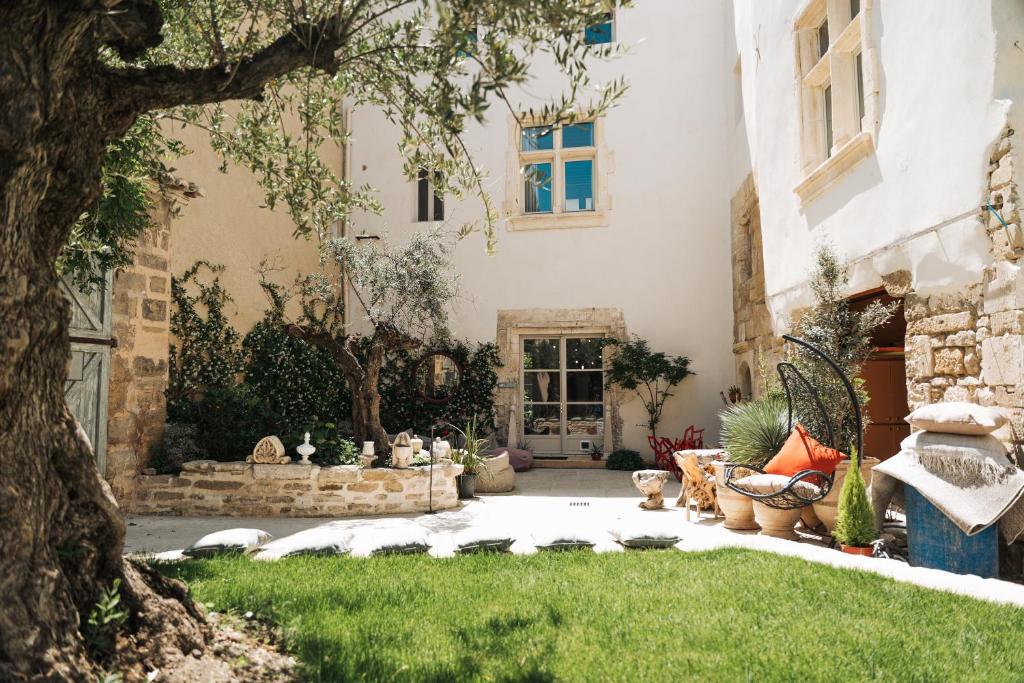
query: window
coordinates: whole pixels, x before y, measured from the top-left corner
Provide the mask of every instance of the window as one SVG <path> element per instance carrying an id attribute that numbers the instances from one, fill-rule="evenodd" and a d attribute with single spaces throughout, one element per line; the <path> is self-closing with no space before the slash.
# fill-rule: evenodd
<path id="1" fill-rule="evenodd" d="M 520 136 L 520 158 L 523 181 L 522 214 L 556 214 L 595 211 L 595 192 L 596 131 L 594 122 L 579 122 L 562 126 L 531 126 L 523 129 Z"/>
<path id="2" fill-rule="evenodd" d="M 869 84 L 876 82 L 872 69 L 874 50 L 871 46 L 871 24 L 867 19 L 874 0 L 808 0 L 795 25 L 801 88 L 800 106 L 802 167 L 804 178 L 795 190 L 806 203 L 873 150 L 878 94 L 870 89 Z"/>
<path id="3" fill-rule="evenodd" d="M 420 169 L 418 173 L 417 186 L 417 221 L 420 222 L 444 220 L 444 200 L 438 189 L 441 184 L 441 178 L 440 173 L 436 171 L 432 174 L 427 169 Z"/>
<path id="4" fill-rule="evenodd" d="M 605 19 L 603 22 L 589 26 L 585 30 L 585 43 L 589 45 L 608 44 L 614 42 L 614 20 L 612 12 L 609 12 L 605 14 Z"/>

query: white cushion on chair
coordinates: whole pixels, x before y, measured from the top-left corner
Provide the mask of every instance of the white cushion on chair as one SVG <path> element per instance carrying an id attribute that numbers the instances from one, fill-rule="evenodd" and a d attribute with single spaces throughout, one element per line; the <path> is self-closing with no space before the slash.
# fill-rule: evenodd
<path id="1" fill-rule="evenodd" d="M 770 494 L 779 492 L 788 485 L 792 477 L 774 474 L 755 474 L 733 482 L 735 486 L 751 493 L 760 494 Z M 797 496 L 807 499 L 817 498 L 820 494 L 820 488 L 806 480 L 801 480 L 796 483 L 792 490 Z"/>

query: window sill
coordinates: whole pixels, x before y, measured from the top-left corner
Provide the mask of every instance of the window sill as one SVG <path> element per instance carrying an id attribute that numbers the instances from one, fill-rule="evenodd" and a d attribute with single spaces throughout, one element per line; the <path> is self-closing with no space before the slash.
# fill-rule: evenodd
<path id="1" fill-rule="evenodd" d="M 534 214 L 513 216 L 508 218 L 508 230 L 513 231 L 561 229 L 581 228 L 604 227 L 608 225 L 609 215 L 603 211 L 578 212 L 553 214 Z"/>
<path id="2" fill-rule="evenodd" d="M 818 196 L 834 183 L 844 176 L 863 159 L 874 151 L 874 143 L 872 135 L 867 130 L 859 133 L 844 144 L 836 153 L 813 170 L 794 188 L 794 192 L 799 196 L 803 204 L 807 204 Z"/>

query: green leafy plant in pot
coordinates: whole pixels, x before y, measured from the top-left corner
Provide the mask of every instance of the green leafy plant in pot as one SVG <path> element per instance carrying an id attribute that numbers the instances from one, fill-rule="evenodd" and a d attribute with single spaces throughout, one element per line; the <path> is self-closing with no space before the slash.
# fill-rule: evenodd
<path id="1" fill-rule="evenodd" d="M 728 460 L 734 463 L 749 464 L 761 468 L 777 454 L 789 436 L 787 413 L 787 405 L 784 397 L 772 394 L 764 397 L 732 405 L 721 411 L 721 442 L 728 454 Z"/>
<path id="2" fill-rule="evenodd" d="M 854 447 L 851 451 L 851 464 L 844 480 L 839 499 L 837 517 L 832 536 L 840 543 L 841 551 L 852 554 L 871 556 L 873 552 L 872 542 L 878 538 L 873 508 L 867 494 L 866 485 L 859 467 L 859 455 Z"/>
<path id="3" fill-rule="evenodd" d="M 484 466 L 489 447 L 489 440 L 485 438 L 480 438 L 476 417 L 475 416 L 466 424 L 465 433 L 465 446 L 460 449 L 453 449 L 451 456 L 453 462 L 462 465 L 464 469 L 462 474 L 457 476 L 458 495 L 460 499 L 469 499 L 475 496 L 476 477 L 481 474 L 488 476 Z"/>

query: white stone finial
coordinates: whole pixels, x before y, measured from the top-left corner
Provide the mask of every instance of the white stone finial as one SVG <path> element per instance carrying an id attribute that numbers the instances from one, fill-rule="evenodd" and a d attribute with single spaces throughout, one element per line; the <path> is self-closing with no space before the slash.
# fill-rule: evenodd
<path id="1" fill-rule="evenodd" d="M 304 442 L 297 447 L 296 451 L 301 457 L 300 464 L 311 464 L 309 458 L 316 450 L 316 448 L 310 444 L 310 432 L 304 432 Z"/>

